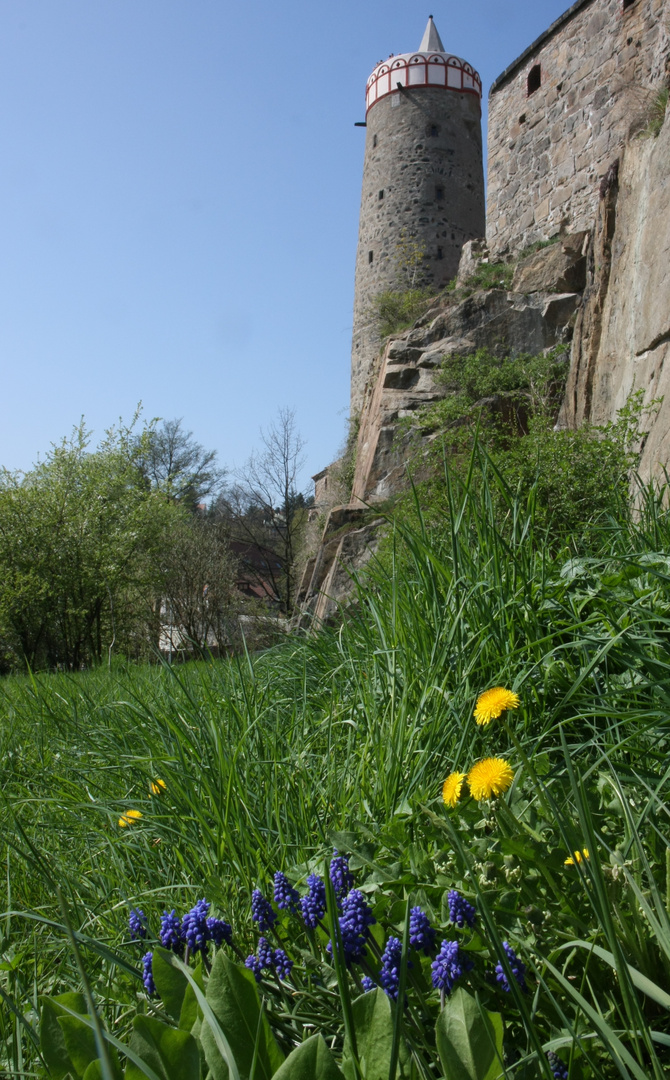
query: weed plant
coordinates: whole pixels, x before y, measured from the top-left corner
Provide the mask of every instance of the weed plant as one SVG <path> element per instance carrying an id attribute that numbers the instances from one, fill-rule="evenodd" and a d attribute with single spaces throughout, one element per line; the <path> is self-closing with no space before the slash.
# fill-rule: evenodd
<path id="1" fill-rule="evenodd" d="M 273 873 L 281 870 L 303 896 L 310 872 L 324 876 L 333 845 L 349 855 L 350 868 L 377 921 L 376 949 L 404 939 L 408 907 L 420 905 L 441 938 L 457 940 L 475 965 L 461 981 L 479 1009 L 501 1017 L 502 1052 L 489 1077 L 659 1078 L 666 1075 L 669 1058 L 668 784 L 670 579 L 668 489 L 639 485 L 634 510 L 617 493 L 589 524 L 590 546 L 548 534 L 537 514 L 539 479 L 521 497 L 477 446 L 464 473 L 443 475 L 443 511 L 394 519 L 389 560 L 370 569 L 339 626 L 240 660 L 157 668 L 125 666 L 79 674 L 6 679 L 2 685 L 0 776 L 7 897 L 0 923 L 0 1071 L 9 1076 L 45 1075 L 37 1048 L 40 995 L 88 989 L 107 1032 L 126 1043 L 138 1014 L 175 1025 L 163 1003 L 146 995 L 137 943 L 128 936 L 128 910 L 141 907 L 154 934 L 164 910 L 186 911 L 204 896 L 231 926 L 241 955 L 256 953 L 260 942 L 250 914 L 254 888 L 269 894 Z M 283 1052 L 320 1030 L 347 1077 L 382 1075 L 345 1062 L 358 974 L 338 962 L 336 917 L 313 950 L 298 923 L 282 922 L 283 947 L 295 963 L 290 978 L 258 983 L 267 1020 Z M 394 1009 L 393 1032 L 402 1043 L 383 1075 L 440 1076 L 433 1026 L 442 1001 L 430 981 L 431 958 L 405 948 L 419 986 L 406 984 L 410 1013 Z M 442 782 L 487 757 L 499 757 L 510 765 L 514 782 L 498 798 L 442 800 Z M 480 728 L 472 718 L 478 694 L 492 686 L 508 687 L 521 705 Z M 476 909 L 477 929 L 454 931 L 447 898 L 454 888 Z M 504 941 L 525 966 L 524 988 L 517 978 Z M 378 952 L 366 941 L 373 981 L 380 976 Z"/>

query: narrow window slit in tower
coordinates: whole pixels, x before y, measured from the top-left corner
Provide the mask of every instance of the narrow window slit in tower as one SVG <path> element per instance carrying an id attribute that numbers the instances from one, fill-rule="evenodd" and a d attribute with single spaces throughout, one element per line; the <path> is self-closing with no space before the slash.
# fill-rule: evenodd
<path id="1" fill-rule="evenodd" d="M 373 263 L 373 251 L 369 251 L 368 254 L 368 263 L 371 264 Z"/>
<path id="2" fill-rule="evenodd" d="M 378 138 L 377 134 L 374 134 L 373 139 L 373 148 L 377 147 L 378 139 Z"/>
<path id="3" fill-rule="evenodd" d="M 437 259 L 442 261 L 443 257 L 443 248 L 438 246 L 437 251 Z"/>
<path id="4" fill-rule="evenodd" d="M 435 195 L 436 201 L 444 201 L 444 188 L 441 186 L 436 186 L 435 191 Z"/>
<path id="5" fill-rule="evenodd" d="M 384 191 L 383 189 L 379 191 L 378 196 L 379 201 L 383 200 L 384 196 Z"/>
<path id="6" fill-rule="evenodd" d="M 431 126 L 430 124 L 429 136 L 434 138 L 438 136 L 438 125 L 434 124 L 432 124 Z"/>
<path id="7" fill-rule="evenodd" d="M 541 64 L 536 64 L 530 70 L 527 81 L 527 94 L 529 96 L 540 88 L 541 84 Z"/>

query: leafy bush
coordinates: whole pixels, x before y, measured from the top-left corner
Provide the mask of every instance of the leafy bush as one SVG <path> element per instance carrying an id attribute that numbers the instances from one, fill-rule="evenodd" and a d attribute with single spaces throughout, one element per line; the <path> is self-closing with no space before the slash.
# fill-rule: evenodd
<path id="1" fill-rule="evenodd" d="M 466 357 L 447 357 L 436 379 L 446 397 L 418 411 L 403 427 L 403 432 L 412 424 L 422 433 L 438 434 L 427 456 L 424 450 L 416 465 L 425 477 L 418 486 L 420 504 L 428 514 L 441 513 L 446 503 L 442 463 L 444 454 L 448 454 L 452 470 L 470 471 L 474 444 L 483 450 L 489 468 L 495 469 L 523 503 L 532 496 L 535 524 L 555 540 L 578 534 L 585 544 L 595 522 L 610 514 L 625 514 L 631 471 L 637 463 L 643 418 L 656 406 L 643 407 L 641 391 L 634 393 L 614 424 L 599 426 L 585 425 L 576 430 L 555 430 L 555 421 L 563 394 L 568 367 L 568 346 L 562 346 L 541 355 L 497 356 L 484 348 Z M 411 511 L 414 497 L 410 492 L 400 502 Z M 505 499 L 500 504 L 500 513 L 507 514 Z"/>
<path id="2" fill-rule="evenodd" d="M 424 287 L 402 291 L 386 290 L 373 299 L 372 306 L 373 316 L 378 324 L 380 336 L 385 337 L 399 332 L 410 327 L 423 315 L 430 305 L 435 295 L 434 290 Z"/>

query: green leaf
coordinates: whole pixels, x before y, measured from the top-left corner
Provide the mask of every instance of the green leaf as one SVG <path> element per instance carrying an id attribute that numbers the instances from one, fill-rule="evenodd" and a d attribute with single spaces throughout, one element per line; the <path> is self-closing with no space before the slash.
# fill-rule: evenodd
<path id="1" fill-rule="evenodd" d="M 163 1080 L 197 1080 L 200 1076 L 200 1062 L 197 1041 L 189 1032 L 173 1028 L 152 1017 L 144 1016 L 136 1016 L 133 1022 L 133 1033 L 130 1045 L 137 1055 Z M 145 1075 L 137 1065 L 129 1060 L 126 1069 L 125 1080 L 145 1080 Z"/>
<path id="2" fill-rule="evenodd" d="M 208 982 L 206 998 L 219 1025 L 229 1044 L 242 1080 L 249 1078 L 256 1042 L 258 1042 L 254 1080 L 270 1080 L 283 1061 L 283 1055 L 276 1042 L 265 1014 L 261 1015 L 261 1006 L 255 979 L 249 970 L 234 963 L 221 950 L 216 956 Z M 215 1080 L 227 1080 L 228 1070 L 218 1048 L 208 1020 L 204 1018 L 200 1035 L 208 1064 Z"/>
<path id="3" fill-rule="evenodd" d="M 190 1031 L 196 1036 L 199 1032 L 199 1027 L 197 1031 L 193 1030 L 196 1023 L 201 1014 L 195 993 L 190 983 L 188 983 L 184 996 L 179 1018 L 179 1028 Z M 202 972 L 202 965 L 198 964 L 192 974 L 195 981 L 203 992 L 205 990 Z"/>
<path id="4" fill-rule="evenodd" d="M 438 1053 L 447 1080 L 494 1080 L 503 1075 L 502 1056 L 503 1028 L 500 1014 L 488 1012 L 465 990 L 459 988 L 450 996 L 436 1023 L 436 1037 Z"/>
<path id="5" fill-rule="evenodd" d="M 82 1014 L 86 1012 L 85 1000 L 82 994 L 74 993 L 67 993 L 53 998 L 44 996 L 41 1000 L 40 1033 L 40 1049 L 53 1080 L 63 1080 L 68 1073 L 75 1074 L 75 1069 L 66 1048 L 63 1031 L 58 1022 L 58 1017 L 64 1015 L 61 1003 Z"/>
<path id="6" fill-rule="evenodd" d="M 380 988 L 358 997 L 352 1004 L 353 1017 L 358 1055 L 362 1073 L 366 1080 L 389 1080 L 393 1039 L 393 1018 L 389 999 Z M 357 1080 L 349 1040 L 345 1038 L 342 1062 L 342 1071 L 348 1080 Z M 401 1042 L 396 1078 L 409 1076 L 409 1057 L 406 1046 Z"/>
<path id="7" fill-rule="evenodd" d="M 58 1023 L 62 1030 L 66 1050 L 77 1075 L 82 1077 L 90 1063 L 98 1058 L 98 1053 L 93 1029 L 80 1019 L 72 1016 L 62 1015 L 58 1017 Z"/>
<path id="8" fill-rule="evenodd" d="M 87 1067 L 82 1080 L 104 1080 L 100 1058 L 95 1058 Z M 115 1071 L 115 1075 L 121 1080 L 121 1073 L 120 1068 Z M 114 1068 L 114 1063 L 112 1063 L 112 1067 Z"/>
<path id="9" fill-rule="evenodd" d="M 162 1000 L 168 1014 L 175 1022 L 179 1020 L 186 989 L 189 984 L 182 972 L 172 966 L 164 957 L 165 950 L 158 948 L 153 951 L 152 966 L 152 972 L 156 989 Z"/>
<path id="10" fill-rule="evenodd" d="M 275 1074 L 273 1080 L 343 1080 L 343 1075 L 336 1063 L 322 1036 L 317 1034 L 311 1037 L 300 1046 L 294 1049 Z"/>

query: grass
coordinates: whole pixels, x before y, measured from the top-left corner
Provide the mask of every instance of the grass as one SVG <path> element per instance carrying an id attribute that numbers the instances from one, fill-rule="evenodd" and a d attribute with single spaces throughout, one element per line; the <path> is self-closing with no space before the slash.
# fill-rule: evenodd
<path id="1" fill-rule="evenodd" d="M 640 134 L 642 137 L 655 138 L 659 135 L 665 121 L 668 102 L 670 94 L 670 89 L 666 86 L 661 89 L 654 98 L 649 110 L 649 116 L 646 125 Z"/>
<path id="2" fill-rule="evenodd" d="M 59 887 L 82 951 L 93 994 L 112 1029 L 123 1033 L 142 1002 L 137 946 L 127 936 L 128 907 L 141 906 L 155 926 L 164 907 L 184 910 L 203 895 L 234 925 L 243 953 L 256 947 L 248 915 L 251 890 L 281 868 L 298 884 L 335 845 L 352 853 L 352 863 L 385 926 L 402 926 L 407 899 L 426 905 L 441 926 L 445 888 L 458 886 L 476 901 L 493 954 L 504 937 L 517 942 L 533 975 L 534 994 L 507 997 L 483 980 L 477 992 L 504 1004 L 509 1077 L 544 1076 L 540 1053 L 555 1045 L 570 1063 L 571 1077 L 661 1077 L 670 1033 L 663 995 L 670 973 L 670 926 L 667 910 L 670 570 L 667 492 L 641 488 L 635 515 L 618 503 L 589 526 L 600 542 L 585 555 L 575 543 L 551 544 L 535 524 L 532 494 L 521 504 L 483 455 L 474 453 L 469 477 L 445 476 L 442 512 L 428 524 L 395 522 L 390 575 L 372 567 L 342 625 L 311 638 L 295 638 L 259 656 L 173 668 L 124 665 L 84 673 L 12 677 L 1 683 L 0 816 L 7 893 L 0 918 L 0 988 L 7 1007 L 0 1011 L 0 1073 L 33 1076 L 38 1065 L 33 1041 L 38 995 L 82 985 L 54 885 Z M 445 776 L 492 752 L 513 761 L 517 778 L 509 796 L 490 808 L 468 801 L 448 815 L 438 796 Z M 479 730 L 471 720 L 476 695 L 493 684 L 510 686 L 524 706 L 503 723 Z M 330 999 L 314 1013 L 337 1045 L 343 1029 Z M 565 856 L 585 846 L 592 856 L 566 878 Z M 142 812 L 135 825 L 121 829 L 118 819 L 131 808 Z M 150 784 L 160 777 L 165 793 L 150 796 Z"/>

